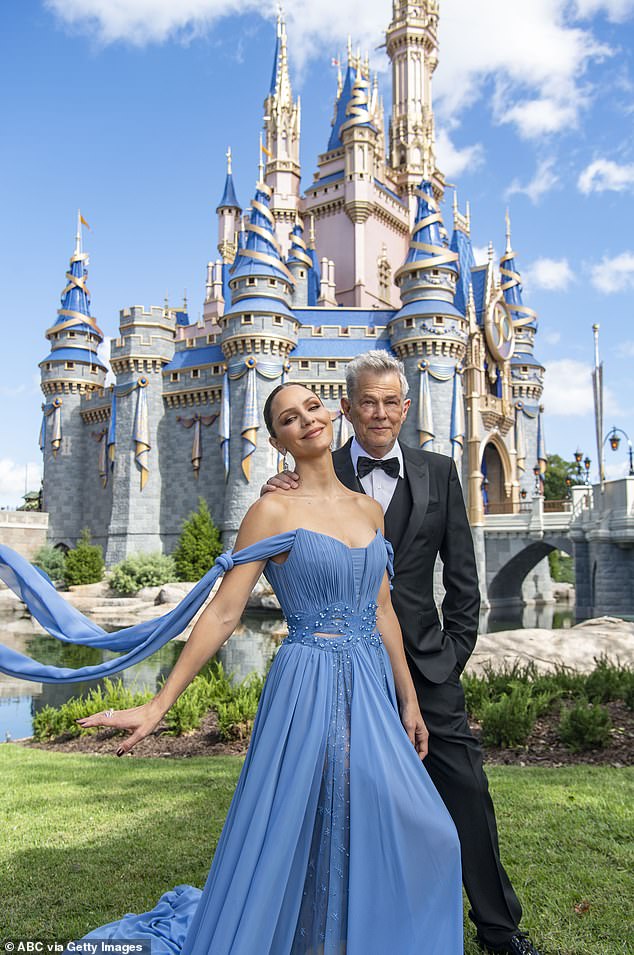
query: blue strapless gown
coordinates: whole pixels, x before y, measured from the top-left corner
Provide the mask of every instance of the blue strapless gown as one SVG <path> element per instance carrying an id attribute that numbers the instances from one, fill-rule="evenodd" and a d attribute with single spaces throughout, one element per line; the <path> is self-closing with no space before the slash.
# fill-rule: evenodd
<path id="1" fill-rule="evenodd" d="M 151 939 L 154 955 L 463 955 L 460 847 L 454 824 L 400 723 L 389 656 L 375 628 L 376 597 L 387 566 L 391 568 L 391 549 L 379 532 L 366 548 L 349 548 L 338 539 L 301 529 L 283 539 L 292 541 L 284 564 L 268 561 L 265 572 L 278 597 L 290 629 L 274 660 L 262 694 L 249 748 L 204 889 L 181 885 L 165 893 L 151 912 L 126 916 L 90 932 L 84 939 Z"/>

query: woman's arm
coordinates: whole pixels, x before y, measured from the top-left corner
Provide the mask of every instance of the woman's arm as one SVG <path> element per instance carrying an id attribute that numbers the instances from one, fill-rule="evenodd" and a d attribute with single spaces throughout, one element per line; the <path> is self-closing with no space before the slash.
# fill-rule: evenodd
<path id="1" fill-rule="evenodd" d="M 130 709 L 114 711 L 108 718 L 102 713 L 76 721 L 83 727 L 104 725 L 127 730 L 132 734 L 118 747 L 117 755 L 123 755 L 154 730 L 165 714 L 202 668 L 208 660 L 212 658 L 231 635 L 239 622 L 249 596 L 267 561 L 261 560 L 237 566 L 226 573 L 217 592 L 200 615 L 178 659 L 160 690 L 148 703 Z M 275 514 L 280 504 L 270 495 L 253 505 L 245 515 L 236 541 L 235 550 L 240 550 L 274 533 Z"/>
<path id="2" fill-rule="evenodd" d="M 428 754 L 428 732 L 421 714 L 413 682 L 406 659 L 400 626 L 391 602 L 388 573 L 386 571 L 377 599 L 377 627 L 389 656 L 393 674 L 401 719 L 404 727 L 421 760 Z"/>

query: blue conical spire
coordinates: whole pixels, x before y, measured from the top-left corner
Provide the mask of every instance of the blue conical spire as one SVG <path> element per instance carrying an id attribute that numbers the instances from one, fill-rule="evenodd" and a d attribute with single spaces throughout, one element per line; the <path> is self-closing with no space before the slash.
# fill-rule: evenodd
<path id="1" fill-rule="evenodd" d="M 222 196 L 216 209 L 216 213 L 225 208 L 235 209 L 242 212 L 236 193 L 232 173 L 232 159 L 231 148 L 229 146 L 226 154 L 227 162 L 227 172 Z"/>
<path id="2" fill-rule="evenodd" d="M 303 228 L 301 224 L 298 220 L 293 228 L 291 235 L 291 243 L 289 253 L 287 260 L 287 266 L 295 265 L 302 266 L 309 269 L 312 267 L 312 260 L 307 251 L 305 242 L 303 236 Z"/>
<path id="3" fill-rule="evenodd" d="M 76 241 L 74 251 L 70 259 L 70 266 L 66 274 L 66 284 L 61 294 L 61 306 L 58 310 L 56 322 L 46 331 L 46 336 L 51 342 L 51 353 L 41 363 L 55 361 L 71 361 L 99 366 L 105 370 L 105 366 L 97 357 L 97 348 L 104 338 L 103 334 L 91 314 L 90 305 L 90 293 L 86 285 L 88 256 L 82 249 L 82 224 L 87 224 L 78 210 Z"/>
<path id="4" fill-rule="evenodd" d="M 521 278 L 515 260 L 515 255 L 511 243 L 511 235 L 510 218 L 507 211 L 506 216 L 506 248 L 505 253 L 500 260 L 500 270 L 502 281 L 501 288 L 516 327 L 529 327 L 536 330 L 537 324 L 537 315 L 533 310 L 524 305 L 523 300 Z"/>
<path id="5" fill-rule="evenodd" d="M 294 282 L 292 276 L 282 259 L 280 247 L 274 232 L 274 219 L 269 207 L 272 191 L 261 179 L 257 184 L 246 229 L 247 238 L 243 248 L 238 248 L 234 264 L 231 270 L 231 281 L 246 276 L 272 276 L 283 279 L 292 286 Z"/>
<path id="6" fill-rule="evenodd" d="M 70 267 L 66 274 L 67 283 L 61 294 L 61 305 L 55 325 L 63 325 L 67 327 L 88 326 L 92 332 L 98 335 L 100 341 L 104 340 L 103 335 L 92 318 L 90 310 L 90 293 L 86 285 L 88 257 L 87 253 L 82 251 L 82 225 L 85 221 L 78 210 L 77 231 L 74 251 L 70 261 Z"/>
<path id="7" fill-rule="evenodd" d="M 415 221 L 411 235 L 408 254 L 403 265 L 398 271 L 395 278 L 407 271 L 443 268 L 458 272 L 458 254 L 447 246 L 445 239 L 446 234 L 438 204 L 433 194 L 431 182 L 423 180 L 417 191 L 418 203 Z"/>

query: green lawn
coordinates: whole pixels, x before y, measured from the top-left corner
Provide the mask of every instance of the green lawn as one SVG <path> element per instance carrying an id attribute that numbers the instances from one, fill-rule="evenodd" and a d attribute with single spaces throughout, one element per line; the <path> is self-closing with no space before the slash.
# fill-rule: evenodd
<path id="1" fill-rule="evenodd" d="M 29 937 L 68 941 L 127 912 L 150 909 L 164 891 L 179 883 L 203 885 L 240 767 L 239 758 L 129 759 L 52 754 L 8 744 L 0 746 L 0 897 L 0 937 Z M 500 827 L 503 857 L 526 910 L 525 925 L 548 955 L 623 955 L 634 950 L 631 914 L 634 891 L 633 824 L 634 773 L 627 769 L 583 767 L 552 769 L 491 767 L 489 775 Z M 471 926 L 467 923 L 465 955 L 476 955 Z"/>

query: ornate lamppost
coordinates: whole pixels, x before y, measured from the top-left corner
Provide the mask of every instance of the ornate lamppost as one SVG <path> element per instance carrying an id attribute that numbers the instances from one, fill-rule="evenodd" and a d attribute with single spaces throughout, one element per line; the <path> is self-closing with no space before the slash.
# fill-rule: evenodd
<path id="1" fill-rule="evenodd" d="M 629 476 L 634 476 L 634 454 L 631 440 L 624 430 L 613 426 L 611 430 L 605 438 L 604 440 L 604 444 L 609 441 L 612 451 L 618 451 L 620 445 L 621 439 L 618 435 L 623 435 L 628 443 L 629 471 Z"/>

